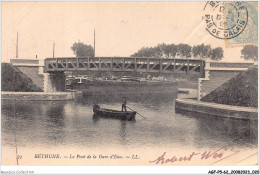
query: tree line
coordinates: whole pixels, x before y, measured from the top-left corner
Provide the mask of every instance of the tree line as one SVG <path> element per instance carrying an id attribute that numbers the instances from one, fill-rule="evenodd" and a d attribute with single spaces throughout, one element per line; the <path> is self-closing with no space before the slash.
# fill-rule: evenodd
<path id="1" fill-rule="evenodd" d="M 189 58 L 193 57 L 199 59 L 205 59 L 209 58 L 212 60 L 220 60 L 223 58 L 223 54 L 224 52 L 222 48 L 218 47 L 213 49 L 210 45 L 203 45 L 205 44 L 196 45 L 192 47 L 190 45 L 186 44 L 177 44 L 179 45 L 171 44 L 166 44 L 162 43 L 164 44 L 158 44 L 157 46 L 153 47 L 144 47 L 139 50 L 135 53 L 130 56 L 133 57 L 145 57 L 174 58 L 178 57 L 183 58 Z M 71 49 L 77 57 L 91 56 L 90 57 L 94 56 L 94 48 L 90 45 L 85 44 L 81 42 L 76 42 L 72 45 Z M 250 45 L 245 45 L 241 51 L 241 53 L 242 57 L 246 60 L 250 60 L 257 61 L 258 59 L 258 46 Z"/>
<path id="2" fill-rule="evenodd" d="M 250 45 L 246 45 L 246 47 L 245 45 L 241 51 L 241 53 L 242 57 L 246 60 L 249 60 L 258 61 L 258 46 Z"/>
<path id="3" fill-rule="evenodd" d="M 199 44 L 201 45 L 196 45 L 192 47 L 190 45 L 186 44 L 182 44 L 182 43 L 177 45 L 175 44 L 168 44 L 162 43 L 164 44 L 158 44 L 157 46 L 153 47 L 144 47 L 139 50 L 135 53 L 130 56 L 133 57 L 157 57 L 174 58 L 178 57 L 183 58 L 189 58 L 193 57 L 199 59 L 204 59 L 209 58 L 213 60 L 222 60 L 224 51 L 221 47 L 213 48 L 209 45 Z"/>
<path id="4" fill-rule="evenodd" d="M 75 42 L 72 46 L 71 48 L 74 54 L 78 57 L 90 56 L 93 57 L 94 55 L 94 48 L 90 45 L 85 44 L 81 42 Z"/>

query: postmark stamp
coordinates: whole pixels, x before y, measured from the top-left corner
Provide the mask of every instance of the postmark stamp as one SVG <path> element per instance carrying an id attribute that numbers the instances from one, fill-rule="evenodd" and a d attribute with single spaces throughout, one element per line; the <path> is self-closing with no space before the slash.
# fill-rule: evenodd
<path id="1" fill-rule="evenodd" d="M 247 8 L 246 3 L 242 2 L 222 2 L 211 1 L 207 2 L 204 8 L 204 13 L 203 20 L 205 21 L 206 25 L 206 30 L 213 36 L 219 39 L 229 40 L 238 36 L 244 31 L 247 25 L 248 21 L 248 12 Z"/>
<path id="2" fill-rule="evenodd" d="M 228 40 L 225 40 L 225 46 L 228 47 L 233 47 L 249 45 L 257 45 L 258 43 L 258 13 L 257 2 L 244 2 L 246 5 L 248 13 L 248 20 L 247 24 L 245 28 L 242 33 L 238 36 Z"/>

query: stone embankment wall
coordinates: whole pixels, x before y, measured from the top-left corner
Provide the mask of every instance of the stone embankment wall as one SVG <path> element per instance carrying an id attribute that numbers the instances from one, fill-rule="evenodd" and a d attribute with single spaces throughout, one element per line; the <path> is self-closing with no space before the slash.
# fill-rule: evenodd
<path id="1" fill-rule="evenodd" d="M 175 103 L 175 109 L 177 113 L 179 112 L 186 111 L 190 112 L 194 114 L 195 113 L 204 114 L 208 116 L 215 116 L 229 118 L 252 120 L 257 120 L 258 118 L 258 109 L 256 108 L 245 107 L 237 106 L 226 105 L 213 103 L 203 102 L 197 100 L 183 99 L 177 99 Z"/>
<path id="2" fill-rule="evenodd" d="M 6 100 L 25 101 L 53 101 L 70 100 L 77 99 L 82 97 L 82 92 L 56 92 L 52 93 L 40 92 L 1 92 L 1 96 L 2 100 Z"/>

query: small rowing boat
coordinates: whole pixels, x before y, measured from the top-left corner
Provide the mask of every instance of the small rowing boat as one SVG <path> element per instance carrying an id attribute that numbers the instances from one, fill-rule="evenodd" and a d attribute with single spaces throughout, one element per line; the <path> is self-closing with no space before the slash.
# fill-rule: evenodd
<path id="1" fill-rule="evenodd" d="M 114 118 L 124 120 L 131 120 L 129 121 L 135 120 L 135 118 L 136 112 L 134 111 L 120 111 L 108 109 L 102 108 L 98 105 L 94 104 L 96 105 L 93 105 L 93 111 L 95 116 L 97 116 L 109 118 Z"/>

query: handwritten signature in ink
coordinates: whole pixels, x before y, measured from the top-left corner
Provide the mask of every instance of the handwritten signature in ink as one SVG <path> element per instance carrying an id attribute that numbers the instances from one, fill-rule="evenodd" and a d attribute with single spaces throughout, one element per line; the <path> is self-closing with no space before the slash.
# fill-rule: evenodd
<path id="1" fill-rule="evenodd" d="M 197 152 L 192 152 L 190 155 L 186 156 L 174 156 L 170 158 L 166 158 L 166 152 L 165 152 L 160 156 L 156 159 L 152 161 L 149 161 L 149 163 L 162 164 L 172 163 L 176 162 L 185 161 L 190 161 L 195 157 L 196 157 L 200 156 L 200 160 L 209 160 L 211 159 L 216 160 L 216 161 L 212 163 L 212 165 L 225 159 L 234 155 L 238 153 L 240 151 L 229 147 L 230 146 L 226 146 L 214 151 L 205 151 L 201 153 Z"/>

